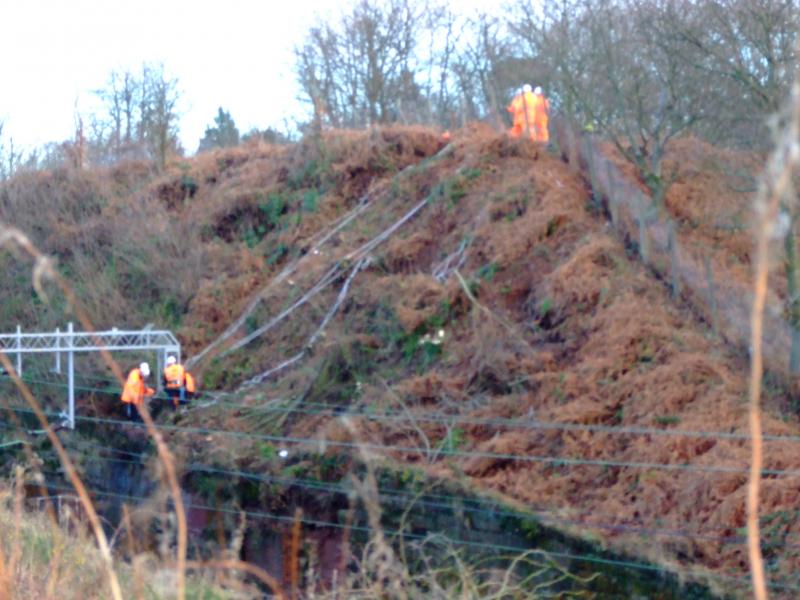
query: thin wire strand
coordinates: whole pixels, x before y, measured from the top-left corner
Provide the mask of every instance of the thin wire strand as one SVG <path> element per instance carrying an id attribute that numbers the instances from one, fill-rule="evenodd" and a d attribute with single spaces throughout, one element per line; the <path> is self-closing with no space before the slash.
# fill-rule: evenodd
<path id="1" fill-rule="evenodd" d="M 672 471 L 697 472 L 719 474 L 741 474 L 749 472 L 746 467 L 732 467 L 712 465 L 700 465 L 593 459 L 522 454 L 499 453 L 484 451 L 463 451 L 437 448 L 436 455 L 460 458 L 485 458 L 506 461 L 549 464 L 559 467 L 587 466 L 644 469 L 660 469 Z M 261 434 L 221 429 L 193 427 L 165 424 L 156 424 L 157 429 L 197 435 L 222 435 L 302 446 L 334 447 L 350 449 L 363 448 L 370 451 L 428 455 L 431 450 L 422 447 L 389 445 L 366 442 L 348 442 L 319 438 L 309 438 Z M 75 415 L 75 421 L 109 424 L 132 428 L 145 428 L 144 424 L 118 419 Z M 800 470 L 778 469 L 762 469 L 762 475 L 800 477 Z M 21 408 L 13 408 L 17 412 L 31 412 Z M 52 416 L 58 416 L 58 413 L 48 413 Z"/>
<path id="2" fill-rule="evenodd" d="M 663 567 L 639 562 L 619 560 L 588 555 L 534 549 L 543 556 L 653 572 L 664 573 L 675 578 L 675 573 Z M 443 539 L 454 545 L 477 548 L 491 551 L 512 552 L 531 552 L 530 548 L 524 547 L 450 538 L 440 533 L 433 536 L 413 533 L 400 530 L 383 530 L 384 534 L 393 537 L 401 537 L 422 542 Z M 253 518 L 291 523 L 295 522 L 296 517 L 265 512 L 240 509 L 228 509 L 206 505 L 186 503 L 186 507 L 235 515 L 244 514 Z M 368 534 L 376 531 L 368 526 L 344 524 L 331 521 L 301 517 L 300 521 L 307 525 L 318 527 L 344 529 Z M 751 579 L 728 574 L 716 574 L 703 571 L 688 571 L 681 574 L 689 577 L 715 579 L 749 587 Z M 95 495 L 130 500 L 147 501 L 147 497 L 91 490 Z M 772 581 L 770 587 L 800 592 L 800 587 Z M 72 490 L 69 486 L 52 485 L 52 489 Z"/>
<path id="3" fill-rule="evenodd" d="M 681 529 L 665 529 L 604 522 L 586 522 L 581 520 L 567 519 L 552 512 L 553 508 L 531 507 L 529 512 L 503 508 L 483 508 L 488 504 L 502 504 L 500 500 L 471 498 L 465 495 L 424 493 L 416 494 L 379 486 L 378 490 L 382 498 L 397 501 L 403 499 L 410 500 L 410 505 L 455 511 L 454 504 L 461 510 L 475 514 L 490 516 L 506 516 L 514 518 L 537 518 L 547 522 L 563 525 L 585 527 L 591 529 L 602 529 L 622 533 L 643 534 L 718 542 L 728 545 L 743 544 L 746 538 L 742 536 L 717 536 Z M 286 488 L 295 487 L 335 494 L 349 495 L 356 490 L 340 483 L 296 478 L 283 478 L 246 471 L 225 469 L 203 464 L 192 463 L 183 466 L 187 471 L 209 473 L 243 478 L 281 485 Z M 93 456 L 93 460 L 136 465 L 146 468 L 146 461 L 97 456 Z M 705 531 L 721 531 L 735 529 L 734 527 L 705 528 Z M 785 541 L 779 547 L 795 547 L 800 548 L 800 544 L 791 544 Z M 606 516 L 593 511 L 592 516 Z"/>
<path id="4" fill-rule="evenodd" d="M 699 465 L 592 459 L 488 452 L 484 451 L 464 451 L 441 448 L 436 451 L 439 455 L 464 458 L 488 458 L 502 460 L 551 464 L 558 466 L 587 466 L 650 469 L 726 474 L 741 474 L 749 472 L 746 467 L 707 466 Z M 351 449 L 364 448 L 371 451 L 422 454 L 428 454 L 428 449 L 424 447 L 388 445 L 363 442 L 346 442 L 334 440 L 260 434 L 220 429 L 161 424 L 156 426 L 162 430 L 203 435 L 212 435 L 216 434 L 295 445 L 313 445 L 325 447 L 337 447 Z M 96 417 L 76 416 L 76 420 L 117 425 L 125 427 L 141 428 L 142 424 L 122 420 Z M 774 469 L 762 469 L 763 475 L 788 476 L 795 477 L 800 476 L 800 470 Z"/>
<path id="5" fill-rule="evenodd" d="M 740 441 L 750 441 L 750 434 L 719 431 L 664 429 L 643 427 L 551 422 L 525 419 L 499 418 L 484 418 L 455 415 L 439 412 L 428 412 L 418 415 L 397 411 L 386 411 L 378 412 L 337 410 L 339 407 L 323 403 L 306 402 L 292 406 L 277 406 L 261 407 L 238 403 L 226 402 L 217 402 L 213 405 L 231 406 L 239 409 L 267 413 L 292 413 L 329 416 L 330 410 L 335 410 L 337 417 L 346 416 L 381 422 L 411 422 L 418 421 L 451 425 L 456 423 L 475 426 L 489 426 L 530 429 L 600 433 L 616 435 L 646 435 L 672 437 L 691 437 Z M 800 443 L 800 435 L 789 435 L 765 434 L 764 441 Z M 74 386 L 77 390 L 117 396 L 121 391 L 94 387 Z M 24 379 L 26 382 L 65 387 L 66 384 L 44 380 Z M 152 399 L 163 402 L 172 402 L 168 397 L 158 395 Z M 203 409 L 207 407 L 197 407 L 193 410 Z"/>

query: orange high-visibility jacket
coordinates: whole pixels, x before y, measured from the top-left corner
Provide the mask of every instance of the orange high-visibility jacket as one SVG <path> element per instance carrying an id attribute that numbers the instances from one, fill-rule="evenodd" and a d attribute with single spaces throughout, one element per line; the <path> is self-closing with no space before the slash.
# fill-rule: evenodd
<path id="1" fill-rule="evenodd" d="M 196 388 L 195 381 L 192 375 L 187 371 L 186 374 L 186 392 L 192 394 L 196 392 Z"/>
<path id="2" fill-rule="evenodd" d="M 538 121 L 544 119 L 546 122 L 549 112 L 549 102 L 543 94 L 538 94 L 540 95 L 533 94 L 533 108 L 534 120 Z"/>
<path id="3" fill-rule="evenodd" d="M 129 374 L 121 396 L 122 403 L 130 403 L 138 405 L 142 404 L 145 396 L 151 396 L 155 393 L 154 389 L 145 386 L 144 379 L 141 374 L 139 368 L 133 368 Z"/>
<path id="4" fill-rule="evenodd" d="M 549 141 L 548 126 L 549 102 L 543 94 L 534 95 L 534 119 L 532 124 L 535 125 L 537 136 L 539 140 L 545 142 Z"/>
<path id="5" fill-rule="evenodd" d="M 165 367 L 163 374 L 164 385 L 168 389 L 179 389 L 186 385 L 186 376 L 187 374 L 184 367 L 178 363 Z"/>
<path id="6" fill-rule="evenodd" d="M 532 129 L 534 125 L 536 116 L 535 108 L 536 104 L 535 95 L 531 92 L 521 92 L 514 97 L 507 109 L 507 110 L 513 114 L 513 129 L 520 131 L 524 131 L 526 127 Z"/>

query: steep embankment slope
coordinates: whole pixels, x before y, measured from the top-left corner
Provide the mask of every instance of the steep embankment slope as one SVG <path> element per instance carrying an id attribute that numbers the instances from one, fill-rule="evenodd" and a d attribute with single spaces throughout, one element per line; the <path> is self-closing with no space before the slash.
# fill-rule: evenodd
<path id="1" fill-rule="evenodd" d="M 267 288 L 264 302 L 249 315 L 249 330 L 261 334 L 223 358 L 205 364 L 211 380 L 235 382 L 258 373 L 270 373 L 261 384 L 239 391 L 235 402 L 297 411 L 260 417 L 222 403 L 188 416 L 187 424 L 216 423 L 242 431 L 265 432 L 345 444 L 354 435 L 335 418 L 342 410 L 367 412 L 362 418 L 351 416 L 360 440 L 397 449 L 386 454 L 441 476 L 464 477 L 583 530 L 590 529 L 611 546 L 641 553 L 654 560 L 739 577 L 747 575 L 746 553 L 739 529 L 744 526 L 744 498 L 749 447 L 746 438 L 746 365 L 739 351 L 725 346 L 688 306 L 674 303 L 667 287 L 638 262 L 591 205 L 583 180 L 555 155 L 478 129 L 460 133 L 446 152 L 400 175 L 374 177 L 365 209 L 321 246 L 305 245 L 309 251 L 278 284 Z M 794 510 L 799 478 L 776 473 L 764 481 L 763 506 L 768 559 L 779 579 L 793 572 L 795 523 L 774 517 Z M 799 467 L 790 442 L 769 442 L 766 468 L 781 471 Z M 356 252 L 417 207 L 418 212 L 369 253 Z M 271 320 L 321 281 L 328 285 L 278 323 Z M 765 428 L 773 434 L 797 434 L 799 428 L 767 414 Z M 257 448 L 239 447 L 250 469 L 256 465 Z M 243 340 L 246 327 L 227 341 Z M 299 356 L 287 369 L 271 370 Z M 328 323 L 322 335 L 314 335 L 321 323 Z M 297 355 L 312 340 L 314 350 Z M 535 420 L 554 427 L 530 425 Z"/>
<path id="2" fill-rule="evenodd" d="M 496 492 L 558 524 L 662 563 L 738 577 L 748 574 L 742 536 L 747 461 L 745 360 L 740 350 L 719 340 L 686 301 L 675 301 L 651 268 L 644 268 L 591 201 L 583 177 L 550 152 L 476 127 L 457 133 L 448 147 L 432 132 L 420 129 L 328 133 L 294 146 L 240 148 L 201 155 L 152 180 L 148 174 L 113 171 L 88 186 L 99 198 L 83 228 L 54 225 L 36 232 L 45 249 L 59 254 L 68 272 L 82 282 L 80 293 L 103 327 L 151 320 L 176 328 L 208 389 L 236 390 L 227 396 L 208 396 L 179 423 L 324 443 L 328 453 L 349 455 L 354 438 L 371 444 L 375 454 Z M 741 217 L 730 216 L 716 203 L 704 214 L 701 190 L 716 176 L 694 161 L 666 200 L 687 249 L 713 250 L 719 276 L 744 281 L 748 258 Z M 776 580 L 785 580 L 796 568 L 794 514 L 799 478 L 773 472 L 764 482 L 763 501 L 767 557 Z M 190 460 L 269 473 L 281 469 L 262 440 L 175 432 L 172 441 Z M 769 441 L 766 469 L 798 470 L 792 442 Z M 766 415 L 764 428 L 772 434 L 798 435 L 798 426 L 775 413 Z M 298 473 L 320 444 L 291 443 Z M 770 409 L 789 403 L 781 386 L 772 387 Z M 49 181 L 37 181 L 14 206 L 21 206 Z M 114 399 L 103 399 L 92 411 L 114 412 Z M 74 202 L 65 222 L 85 216 Z M 280 506 L 281 494 L 270 488 L 270 504 Z M 703 220 L 728 219 L 718 228 Z M 350 428 L 337 417 L 349 414 Z"/>

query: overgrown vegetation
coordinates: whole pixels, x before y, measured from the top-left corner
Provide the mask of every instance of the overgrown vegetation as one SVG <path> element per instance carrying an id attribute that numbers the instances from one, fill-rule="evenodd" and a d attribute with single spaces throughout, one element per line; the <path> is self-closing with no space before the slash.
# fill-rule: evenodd
<path id="1" fill-rule="evenodd" d="M 0 491 L 0 563 L 3 575 L 0 579 L 0 593 L 7 599 L 46 598 L 58 598 L 81 600 L 109 598 L 101 557 L 94 541 L 86 534 L 79 506 L 74 496 L 57 499 L 62 509 L 59 523 L 53 523 L 42 510 L 30 510 L 38 504 L 26 501 L 24 490 L 5 487 Z M 150 600 L 174 598 L 174 573 L 153 555 L 141 554 L 130 564 L 118 563 L 117 569 L 126 597 L 138 597 Z M 190 577 L 187 587 L 187 597 L 208 600 L 244 600 L 260 597 L 260 593 L 252 587 L 248 593 L 240 584 L 236 588 L 214 584 L 213 577 L 205 576 Z"/>
<path id="2" fill-rule="evenodd" d="M 316 26 L 298 52 L 298 76 L 314 110 L 305 139 L 295 144 L 271 144 L 258 135 L 245 145 L 219 148 L 173 164 L 157 137 L 128 124 L 118 102 L 129 89 L 127 79 L 111 81 L 112 127 L 101 140 L 109 153 L 88 170 L 81 156 L 50 171 L 23 170 L 12 148 L 11 177 L 0 186 L 0 218 L 21 227 L 56 263 L 98 328 L 158 326 L 176 329 L 204 387 L 218 392 L 187 412 L 157 416 L 186 461 L 242 471 L 226 480 L 189 470 L 183 482 L 210 502 L 258 511 L 276 510 L 284 524 L 303 493 L 338 530 L 354 512 L 354 498 L 300 490 L 300 484 L 341 483 L 347 474 L 369 475 L 351 460 L 361 439 L 382 459 L 499 492 L 603 543 L 703 581 L 746 575 L 741 553 L 727 534 L 743 515 L 743 469 L 748 460 L 742 424 L 745 349 L 732 347 L 742 323 L 717 318 L 748 296 L 751 273 L 747 207 L 765 146 L 764 121 L 786 90 L 796 67 L 793 46 L 798 17 L 795 3 L 736 0 L 704 4 L 582 0 L 515 4 L 503 20 L 485 14 L 463 24 L 447 10 L 424 12 L 419 2 L 359 2 L 349 17 Z M 521 572 L 469 561 L 445 542 L 429 538 L 401 559 L 401 535 L 387 543 L 362 535 L 363 559 L 351 553 L 343 590 L 364 595 L 522 597 L 579 576 L 542 558 L 517 557 Z M 50 330 L 73 316 L 73 307 L 46 281 L 41 296 L 15 250 L 3 250 L 0 301 L 9 331 L 19 322 Z M 505 139 L 499 117 L 511 90 L 535 76 L 568 126 L 549 149 Z M 764 553 L 773 576 L 787 580 L 800 559 L 785 547 L 797 528 L 783 478 L 765 479 Z M 797 330 L 796 210 L 786 202 L 785 271 L 774 275 L 774 306 L 783 301 L 788 322 Z M 765 376 L 768 430 L 797 435 L 792 384 L 779 367 Z M 113 384 L 78 397 L 82 417 L 107 416 L 119 408 Z M 638 213 L 622 212 L 596 185 L 604 176 L 631 197 L 650 194 Z M 583 164 L 558 144 L 579 130 L 604 163 Z M 236 126 L 222 108 L 208 145 L 227 147 Z M 112 439 L 104 421 L 94 432 L 117 448 L 140 452 L 124 424 Z M 386 125 L 411 120 L 449 126 L 475 117 L 491 122 L 449 131 Z M 779 441 L 769 469 L 796 470 L 796 452 Z M 130 136 L 155 163 L 120 162 Z M 54 557 L 46 542 L 35 538 L 30 569 Z M 310 591 L 322 560 L 309 551 L 303 565 Z M 364 61 L 348 71 L 333 61 L 339 48 Z M 419 29 L 443 43 L 424 47 L 406 36 Z M 662 252 L 648 261 L 647 230 L 655 230 Z M 207 531 L 196 553 L 226 548 Z M 375 531 L 374 503 L 357 513 Z M 170 529 L 143 515 L 147 535 Z M 231 521 L 222 527 L 244 538 L 248 527 Z M 50 408 L 64 402 L 37 383 Z M 365 131 L 332 130 L 337 125 L 371 126 Z M 524 531 L 535 540 L 539 525 L 527 522 Z M 76 588 L 97 579 L 89 568 Z M 772 356 L 780 355 L 783 339 L 775 336 Z M 287 581 L 300 586 L 297 563 Z M 800 351 L 786 361 L 796 370 Z"/>

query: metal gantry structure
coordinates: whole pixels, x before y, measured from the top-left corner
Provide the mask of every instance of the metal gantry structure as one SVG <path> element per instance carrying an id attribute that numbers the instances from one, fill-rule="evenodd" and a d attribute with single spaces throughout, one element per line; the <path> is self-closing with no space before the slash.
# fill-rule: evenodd
<path id="1" fill-rule="evenodd" d="M 66 415 L 66 424 L 71 429 L 75 428 L 75 389 L 74 362 L 75 354 L 79 352 L 121 351 L 154 352 L 156 356 L 156 382 L 168 355 L 174 354 L 180 363 L 181 357 L 181 345 L 171 331 L 150 329 L 136 330 L 120 330 L 81 332 L 74 331 L 73 324 L 69 323 L 66 331 L 62 332 L 58 327 L 54 332 L 38 333 L 23 333 L 20 325 L 17 326 L 16 333 L 0 334 L 0 352 L 16 356 L 16 371 L 21 377 L 23 373 L 23 354 L 54 354 L 54 372 L 62 373 L 62 355 L 66 355 L 67 369 L 68 407 Z"/>

